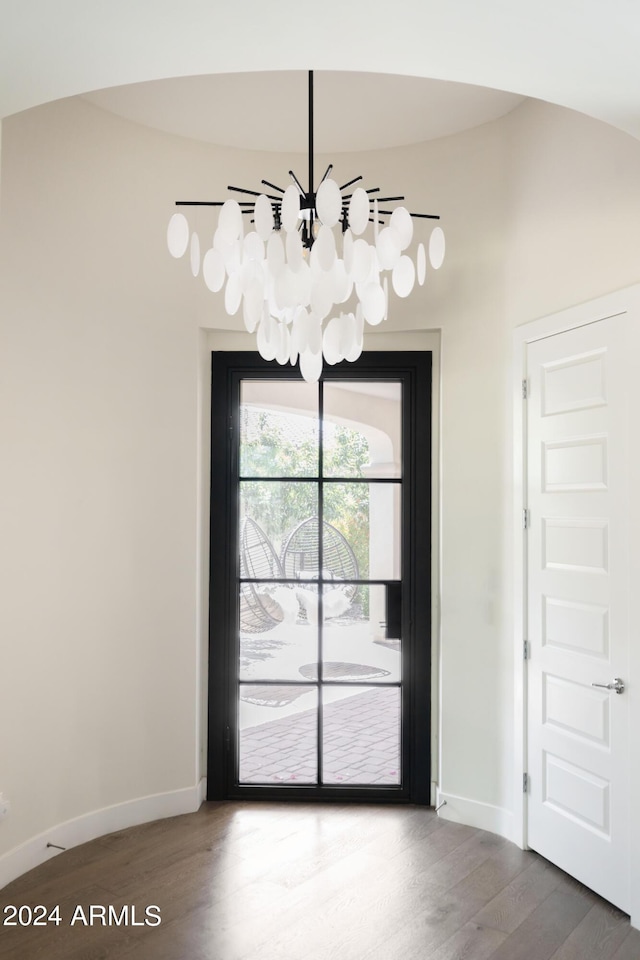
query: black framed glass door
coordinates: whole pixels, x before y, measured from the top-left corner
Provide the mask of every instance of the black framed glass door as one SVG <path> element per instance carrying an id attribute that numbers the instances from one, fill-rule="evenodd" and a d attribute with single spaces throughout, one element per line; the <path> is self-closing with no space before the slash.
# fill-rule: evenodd
<path id="1" fill-rule="evenodd" d="M 237 797 L 340 798 L 429 800 L 430 450 L 430 354 L 365 354 L 358 363 L 327 368 L 319 384 L 306 384 L 295 371 L 266 364 L 254 355 L 221 353 L 213 355 L 210 666 L 208 798 Z"/>

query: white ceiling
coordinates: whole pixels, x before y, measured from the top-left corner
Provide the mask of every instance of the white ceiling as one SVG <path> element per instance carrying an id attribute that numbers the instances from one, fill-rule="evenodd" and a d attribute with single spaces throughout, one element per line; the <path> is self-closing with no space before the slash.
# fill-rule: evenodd
<path id="1" fill-rule="evenodd" d="M 281 70 L 341 71 L 394 74 L 469 83 L 546 100 L 589 114 L 640 137 L 640 9 L 634 0 L 463 0 L 328 0 L 312 5 L 295 0 L 245 0 L 241 3 L 207 0 L 81 0 L 0 0 L 0 117 L 52 100 L 113 86 L 174 77 Z M 277 122 L 281 105 L 270 103 L 257 92 L 260 105 Z"/>
<path id="2" fill-rule="evenodd" d="M 85 95 L 86 100 L 129 119 L 174 134 L 231 147 L 289 152 L 305 152 L 308 138 L 308 73 L 297 71 L 216 75 L 158 80 L 112 88 Z M 401 146 L 449 135 L 500 117 L 523 101 L 521 96 L 466 84 L 391 75 L 336 72 L 314 73 L 314 147 L 316 153 L 333 153 Z"/>

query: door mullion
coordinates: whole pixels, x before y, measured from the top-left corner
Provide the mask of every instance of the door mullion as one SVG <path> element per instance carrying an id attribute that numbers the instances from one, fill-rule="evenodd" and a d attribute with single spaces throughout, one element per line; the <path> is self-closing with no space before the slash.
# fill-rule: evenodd
<path id="1" fill-rule="evenodd" d="M 318 385 L 319 392 L 318 399 L 319 433 L 318 464 L 318 613 L 317 621 L 318 638 L 318 665 L 317 669 L 318 697 L 317 745 L 317 769 L 318 787 L 323 784 L 323 726 L 324 722 L 323 673 L 324 660 L 323 641 L 323 540 L 324 498 L 324 385 L 321 379 Z"/>

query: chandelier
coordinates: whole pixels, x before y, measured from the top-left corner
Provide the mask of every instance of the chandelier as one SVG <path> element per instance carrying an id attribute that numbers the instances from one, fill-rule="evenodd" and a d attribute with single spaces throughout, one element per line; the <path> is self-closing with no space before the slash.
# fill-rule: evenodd
<path id="1" fill-rule="evenodd" d="M 176 207 L 221 207 L 211 247 L 202 256 L 199 235 L 191 231 L 185 214 L 176 211 L 170 219 L 167 234 L 169 253 L 178 259 L 188 251 L 192 275 L 202 274 L 206 286 L 213 292 L 224 290 L 225 310 L 232 317 L 241 309 L 246 330 L 257 335 L 257 349 L 263 358 L 285 364 L 299 362 L 301 374 L 309 382 L 318 381 L 324 362 L 355 361 L 362 351 L 365 325 L 376 326 L 387 318 L 389 306 L 389 280 L 397 297 L 408 297 L 417 281 L 422 286 L 426 277 L 427 251 L 423 242 L 418 242 L 415 261 L 407 253 L 413 239 L 413 219 L 440 220 L 438 215 L 411 213 L 402 205 L 390 210 L 387 205 L 404 200 L 403 196 L 379 197 L 380 187 L 365 189 L 356 185 L 364 178 L 358 175 L 340 186 L 331 176 L 333 164 L 328 166 L 316 190 L 314 172 L 313 70 L 308 75 L 309 130 L 308 141 L 308 190 L 304 188 L 293 171 L 288 171 L 292 182 L 285 189 L 263 179 L 261 183 L 270 193 L 228 185 L 228 190 L 250 199 L 218 201 L 176 201 Z M 435 226 L 428 241 L 428 262 L 437 270 L 444 260 L 445 244 L 442 228 Z"/>

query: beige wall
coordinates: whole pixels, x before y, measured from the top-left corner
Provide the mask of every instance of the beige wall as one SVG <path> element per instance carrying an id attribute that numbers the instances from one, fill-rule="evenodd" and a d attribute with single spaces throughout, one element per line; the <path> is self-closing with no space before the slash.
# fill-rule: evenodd
<path id="1" fill-rule="evenodd" d="M 280 182 L 290 159 L 218 149 L 151 132 L 72 99 L 4 120 L 0 222 L 1 343 L 0 412 L 0 583 L 0 789 L 12 802 L 12 815 L 0 825 L 0 855 L 64 820 L 137 798 L 193 787 L 201 774 L 202 638 L 206 631 L 206 340 L 200 328 L 238 328 L 215 297 L 167 255 L 163 237 L 174 199 L 225 196 L 226 183 Z M 442 213 L 448 244 L 447 265 L 406 303 L 395 300 L 388 330 L 442 329 L 442 534 L 440 786 L 445 794 L 510 815 L 516 774 L 512 761 L 511 462 L 511 331 L 514 325 L 639 280 L 640 144 L 600 124 L 549 105 L 530 103 L 503 120 L 435 143 L 359 157 L 333 157 L 338 175 L 364 173 L 368 184 L 405 192 L 411 210 Z M 211 231 L 204 217 L 198 217 L 203 235 Z"/>
<path id="2" fill-rule="evenodd" d="M 526 103 L 512 114 L 507 125 L 510 177 L 508 242 L 505 265 L 505 306 L 509 322 L 514 326 L 629 285 L 640 277 L 640 147 L 634 138 L 582 115 L 534 101 Z"/>

